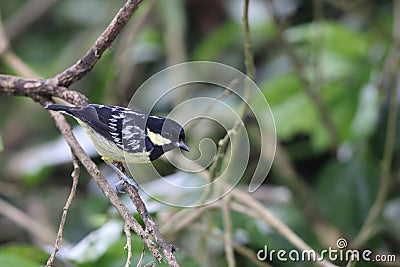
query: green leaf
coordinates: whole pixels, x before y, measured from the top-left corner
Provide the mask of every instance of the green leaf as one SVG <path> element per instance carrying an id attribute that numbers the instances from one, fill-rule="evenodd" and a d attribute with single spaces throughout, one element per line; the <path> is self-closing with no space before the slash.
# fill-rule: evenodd
<path id="1" fill-rule="evenodd" d="M 301 56 L 304 83 L 293 72 L 283 73 L 271 78 L 261 87 L 271 107 L 275 120 L 278 138 L 284 141 L 289 141 L 298 135 L 306 135 L 310 137 L 310 141 L 314 150 L 319 151 L 327 148 L 330 144 L 330 134 L 316 105 L 302 87 L 306 84 L 314 91 L 315 76 L 318 75 L 321 85 L 317 87 L 324 107 L 338 132 L 340 142 L 349 141 L 354 142 L 360 138 L 367 139 L 375 125 L 377 108 L 376 106 L 377 96 L 369 94 L 371 90 L 362 89 L 370 81 L 371 65 L 368 61 L 368 53 L 371 43 L 367 35 L 352 30 L 337 22 L 324 22 L 322 23 L 310 23 L 292 27 L 285 32 L 288 39 L 296 48 L 297 55 Z M 318 58 L 318 74 L 315 68 L 315 54 Z"/>
<path id="2" fill-rule="evenodd" d="M 346 83 L 339 81 L 326 84 L 323 90 L 322 95 L 322 99 L 325 104 L 329 114 L 338 132 L 340 140 L 344 141 L 350 139 L 350 129 L 349 125 L 353 119 L 357 109 L 357 104 L 359 97 L 358 98 L 359 90 L 356 88 L 349 88 Z"/>
<path id="3" fill-rule="evenodd" d="M 299 92 L 302 88 L 300 80 L 294 73 L 289 73 L 277 76 L 269 80 L 265 83 L 261 85 L 261 89 L 264 93 L 267 100 L 270 105 L 279 104 L 287 98 L 294 94 Z"/>
<path id="4" fill-rule="evenodd" d="M 20 266 L 29 267 L 38 267 L 43 266 L 40 264 L 35 262 L 17 255 L 0 255 L 0 266 L 15 267 L 22 267 Z"/>
<path id="5" fill-rule="evenodd" d="M 48 258 L 48 254 L 34 247 L 26 245 L 12 245 L 8 246 L 4 246 L 0 247 L 0 266 L 14 267 L 18 267 L 22 266 L 27 267 L 35 267 L 42 266 Z"/>
<path id="6" fill-rule="evenodd" d="M 201 60 L 205 59 L 211 60 L 215 59 L 224 51 L 233 44 L 239 41 L 242 42 L 241 36 L 241 32 L 237 30 L 239 26 L 233 21 L 229 21 L 218 28 L 213 32 L 206 37 L 202 42 L 197 45 L 195 50 L 193 54 L 193 60 Z"/>
<path id="7" fill-rule="evenodd" d="M 321 117 L 314 104 L 310 98 L 303 89 L 299 78 L 294 73 L 287 73 L 274 77 L 262 85 L 261 89 L 271 107 L 272 112 L 274 116 L 278 137 L 282 140 L 286 141 L 290 140 L 299 134 L 305 134 L 310 136 L 312 147 L 316 150 L 322 150 L 330 145 L 330 138 Z M 322 89 L 320 95 L 324 105 L 337 130 L 341 141 L 350 139 L 353 134 L 354 129 L 349 128 L 357 111 L 357 102 L 361 101 L 360 105 L 364 106 L 366 101 L 363 97 L 359 97 L 360 90 L 355 87 L 350 87 L 349 82 L 342 80 L 327 82 Z M 372 128 L 373 118 L 370 124 Z M 358 119 L 362 119 L 359 115 Z M 369 103 L 373 100 L 368 100 Z"/>
<path id="8" fill-rule="evenodd" d="M 307 96 L 303 92 L 299 92 L 288 97 L 282 102 L 278 105 L 271 106 L 272 110 L 275 119 L 278 136 L 284 140 L 288 140 L 298 133 L 306 133 L 313 134 L 313 129 L 318 123 L 318 119 L 316 116 L 313 105 Z"/>
<path id="9" fill-rule="evenodd" d="M 4 149 L 3 142 L 0 134 L 0 151 L 2 151 Z"/>
<path id="10" fill-rule="evenodd" d="M 368 84 L 361 89 L 359 96 L 358 106 L 354 116 L 351 122 L 350 129 L 350 136 L 351 140 L 362 140 L 370 136 L 374 129 L 378 121 L 379 104 L 379 100 L 378 89 L 374 84 Z"/>
<path id="11" fill-rule="evenodd" d="M 78 263 L 82 263 L 95 261 L 101 257 L 107 251 L 109 247 L 117 241 L 121 237 L 122 222 L 115 220 L 111 220 L 105 224 L 101 227 L 90 233 L 82 239 L 76 244 L 72 246 L 64 248 L 64 257 L 69 260 L 72 260 Z"/>
<path id="12" fill-rule="evenodd" d="M 370 42 L 367 36 L 362 32 L 357 32 L 350 30 L 350 28 L 345 26 L 340 23 L 331 21 L 325 21 L 321 23 L 314 23 L 303 24 L 299 26 L 289 28 L 285 33 L 289 41 L 293 43 L 311 43 L 323 47 L 323 49 L 333 52 L 344 57 L 364 57 L 366 54 L 370 46 Z M 311 50 L 314 46 L 310 46 Z"/>
<path id="13" fill-rule="evenodd" d="M 285 141 L 289 140 L 298 134 L 309 134 L 314 147 L 320 149 L 329 145 L 329 139 L 323 125 L 321 124 L 319 116 L 315 109 L 313 104 L 309 98 L 302 89 L 300 81 L 296 75 L 290 73 L 275 77 L 262 86 L 262 90 L 265 95 L 267 100 L 270 105 L 275 121 L 277 134 L 280 139 Z"/>

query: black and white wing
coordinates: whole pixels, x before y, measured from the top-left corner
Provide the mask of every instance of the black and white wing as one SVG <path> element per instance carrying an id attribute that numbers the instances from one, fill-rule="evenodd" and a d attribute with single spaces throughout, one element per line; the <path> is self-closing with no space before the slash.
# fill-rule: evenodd
<path id="1" fill-rule="evenodd" d="M 77 110 L 72 111 L 73 115 L 88 125 L 104 137 L 114 143 L 120 148 L 130 153 L 141 153 L 146 152 L 146 123 L 148 115 L 144 113 L 116 106 L 109 106 L 94 104 L 90 104 Z"/>

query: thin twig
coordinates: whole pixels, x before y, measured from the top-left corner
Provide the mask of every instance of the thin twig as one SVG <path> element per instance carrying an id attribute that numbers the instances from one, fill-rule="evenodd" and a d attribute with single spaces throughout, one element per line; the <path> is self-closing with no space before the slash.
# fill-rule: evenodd
<path id="1" fill-rule="evenodd" d="M 273 267 L 269 263 L 262 261 L 258 258 L 256 253 L 253 250 L 246 247 L 236 242 L 233 242 L 233 247 L 238 253 L 247 258 L 257 266 L 262 267 Z"/>
<path id="2" fill-rule="evenodd" d="M 389 55 L 387 60 L 391 63 L 390 66 L 393 67 L 389 70 L 392 76 L 396 81 L 395 85 L 390 90 L 389 103 L 389 108 L 387 120 L 387 124 L 383 155 L 380 178 L 380 183 L 376 198 L 360 230 L 358 234 L 353 240 L 352 245 L 357 248 L 361 246 L 371 237 L 376 233 L 376 227 L 377 229 L 376 221 L 380 214 L 384 206 L 389 191 L 391 170 L 396 137 L 398 105 L 398 92 L 400 89 L 400 80 L 399 76 L 400 64 L 399 65 L 400 54 L 398 50 L 400 46 L 400 2 L 395 0 L 393 9 L 394 15 L 393 34 L 394 44 Z"/>
<path id="3" fill-rule="evenodd" d="M 61 73 L 51 78 L 43 80 L 24 79 L 6 75 L 0 75 L 0 95 L 9 95 L 30 96 L 30 94 L 42 94 L 59 97 L 67 101 L 77 105 L 84 105 L 88 103 L 87 98 L 78 92 L 67 90 L 70 85 L 78 81 L 88 74 L 99 60 L 106 49 L 110 47 L 123 28 L 128 22 L 133 13 L 137 10 L 142 0 L 128 0 L 120 10 L 102 34 L 98 38 L 86 54 L 73 65 Z"/>
<path id="4" fill-rule="evenodd" d="M 26 214 L 25 212 L 18 208 L 12 205 L 0 197 L 0 214 L 6 218 L 7 218 L 22 228 L 47 244 L 50 244 L 54 242 L 54 237 L 56 234 L 51 230 L 47 227 L 43 226 L 43 224 L 35 219 Z"/>
<path id="5" fill-rule="evenodd" d="M 239 189 L 236 188 L 231 191 L 230 197 L 232 197 L 234 201 L 230 205 L 231 209 L 236 211 L 247 215 L 255 219 L 263 221 L 278 232 L 292 244 L 301 250 L 314 251 L 316 256 L 319 254 L 315 251 L 307 244 L 283 222 L 264 206 L 260 202 L 256 200 L 250 195 L 246 193 Z M 222 203 L 219 201 L 209 205 L 205 206 L 197 209 L 196 217 L 194 216 L 189 220 L 185 222 L 185 224 L 179 227 L 187 226 L 193 226 L 193 221 L 205 212 L 205 211 L 210 209 L 221 208 Z M 326 260 L 317 263 L 321 266 L 328 267 L 335 267 L 335 265 Z M 210 233 L 214 233 L 203 226 L 203 232 L 205 231 Z M 235 249 L 237 248 L 234 241 L 232 244 Z"/>
<path id="6" fill-rule="evenodd" d="M 126 244 L 124 248 L 126 251 L 127 249 L 127 257 L 125 265 L 125 267 L 129 267 L 131 263 L 132 257 L 132 244 L 131 233 L 129 225 L 125 222 L 124 226 L 124 230 L 126 237 Z M 142 253 L 143 255 L 143 250 Z"/>
<path id="7" fill-rule="evenodd" d="M 245 65 L 247 77 L 248 75 L 250 79 L 254 80 L 255 76 L 255 71 L 254 58 L 251 41 L 250 29 L 248 17 L 249 5 L 249 1 L 251 0 L 244 0 L 244 6 L 243 10 L 242 21 L 244 28 L 244 43 Z"/>
<path id="8" fill-rule="evenodd" d="M 396 117 L 397 113 L 398 105 L 396 98 L 396 94 L 397 88 L 392 88 L 392 94 L 390 98 L 390 107 L 387 121 L 388 121 L 387 125 L 384 149 L 384 155 L 382 161 L 382 165 L 380 179 L 380 183 L 377 194 L 376 198 L 356 238 L 354 238 L 352 246 L 359 247 L 363 245 L 368 239 L 378 232 L 378 225 L 376 221 L 380 214 L 385 204 L 386 199 L 389 192 L 390 183 L 391 163 L 392 165 L 395 138 L 396 126 Z"/>
<path id="9" fill-rule="evenodd" d="M 125 190 L 128 194 L 137 211 L 142 219 L 146 227 L 145 230 L 154 237 L 155 240 L 163 252 L 166 260 L 170 266 L 179 266 L 173 253 L 177 249 L 173 245 L 168 242 L 161 233 L 153 219 L 150 215 L 144 203 L 139 194 L 138 190 L 129 184 L 125 182 L 124 184 Z M 127 174 L 126 170 L 122 163 L 118 163 L 114 163 L 126 176 Z"/>
<path id="10" fill-rule="evenodd" d="M 246 74 L 249 79 L 245 79 L 244 97 L 242 106 L 241 107 L 239 113 L 240 118 L 243 119 L 245 116 L 248 108 L 247 105 L 250 99 L 251 93 L 250 87 L 251 85 L 251 81 L 255 79 L 256 71 L 254 60 L 254 53 L 252 47 L 250 30 L 249 19 L 248 21 L 249 11 L 249 0 L 244 0 L 244 3 L 242 19 L 243 26 L 244 42 L 244 53 L 245 59 L 244 57 L 245 64 Z"/>
<path id="11" fill-rule="evenodd" d="M 263 221 L 283 236 L 287 240 L 296 247 L 302 250 L 314 251 L 315 255 L 319 255 L 284 223 L 263 205 L 247 193 L 237 188 L 236 188 L 231 191 L 230 196 L 233 200 L 230 205 L 231 209 L 249 216 L 255 219 Z M 168 224 L 162 230 L 166 229 L 171 235 L 175 230 L 178 231 L 184 227 L 188 227 L 192 226 L 195 219 L 200 217 L 206 210 L 212 209 L 221 208 L 221 200 L 212 204 L 195 209 L 195 214 L 191 218 L 184 216 L 188 214 L 183 210 L 174 215 L 178 218 L 182 218 L 187 219 L 176 229 Z M 326 267 L 332 267 L 337 266 L 325 260 L 317 263 L 320 265 Z M 208 228 L 204 228 L 203 231 L 210 231 Z"/>
<path id="12" fill-rule="evenodd" d="M 209 170 L 209 181 L 212 182 L 217 176 L 223 164 L 223 160 L 226 158 L 225 155 L 230 140 L 242 124 L 243 123 L 239 120 L 234 123 L 232 128 L 228 130 L 225 136 L 219 140 L 218 144 L 217 153 Z M 255 75 L 255 71 L 254 60 L 250 37 L 250 32 L 248 18 L 248 12 L 249 0 L 245 0 L 242 20 L 244 27 L 244 48 L 246 72 L 251 79 L 254 79 Z M 180 222 L 179 227 L 184 227 L 193 221 L 211 206 L 199 208 L 189 216 L 188 211 L 183 210 L 177 213 L 171 221 L 164 227 L 169 229 L 176 224 L 170 222 L 173 221 L 177 223 Z M 241 107 L 240 116 L 241 120 L 245 115 L 247 105 L 247 101 L 249 98 L 249 94 L 245 94 L 245 98 Z M 203 193 L 201 200 L 205 200 L 213 188 L 208 186 L 208 190 Z M 234 266 L 234 260 L 233 256 L 229 256 L 227 255 L 230 266 Z M 220 97 L 226 97 L 225 90 Z M 246 93 L 248 92 L 247 85 L 248 80 L 246 80 Z M 232 85 L 238 82 L 235 80 L 231 82 Z M 210 184 L 212 187 L 213 183 Z"/>
<path id="13" fill-rule="evenodd" d="M 272 0 L 267 0 L 267 7 L 272 17 L 277 30 L 279 41 L 284 51 L 288 57 L 292 64 L 295 72 L 299 78 L 302 84 L 302 86 L 305 92 L 310 99 L 320 117 L 321 121 L 325 127 L 326 131 L 330 138 L 331 142 L 331 149 L 336 152 L 340 142 L 339 134 L 337 129 L 321 97 L 319 92 L 314 90 L 313 89 L 304 72 L 304 67 L 301 60 L 294 51 L 291 47 L 284 34 L 284 27 L 277 15 L 274 4 L 273 4 Z"/>
<path id="14" fill-rule="evenodd" d="M 280 176 L 285 184 L 289 187 L 298 201 L 305 214 L 311 222 L 314 229 L 318 232 L 326 233 L 328 231 L 337 235 L 340 231 L 335 227 L 327 222 L 321 213 L 316 203 L 313 190 L 305 183 L 303 178 L 298 173 L 283 146 L 277 141 L 273 168 L 279 171 Z M 320 115 L 329 135 L 331 136 L 332 146 L 335 150 L 339 142 L 338 134 L 335 126 L 332 121 L 328 112 L 318 92 L 308 81 L 303 72 L 303 66 L 301 61 L 290 46 L 284 35 L 284 27 L 282 23 L 279 19 L 276 14 L 274 5 L 272 1 L 268 0 L 267 5 L 268 9 L 272 15 L 275 24 L 278 31 L 279 40 L 282 44 L 283 49 L 288 56 L 292 63 L 295 71 L 302 83 L 305 91 L 309 96 Z M 325 244 L 330 243 L 330 240 L 324 240 L 324 235 L 319 235 L 321 241 Z"/>
<path id="15" fill-rule="evenodd" d="M 229 144 L 230 140 L 239 128 L 240 125 L 242 125 L 242 122 L 238 120 L 238 122 L 237 120 L 232 128 L 233 129 L 228 130 L 225 136 L 218 141 L 218 144 L 217 153 L 212 164 L 210 168 L 210 182 L 213 182 L 214 180 L 217 176 L 219 172 L 222 165 L 222 162 L 225 157 L 225 153 Z"/>
<path id="16" fill-rule="evenodd" d="M 173 215 L 170 219 L 161 226 L 160 231 L 163 232 L 167 233 L 171 235 L 190 225 L 192 223 L 203 214 L 204 211 L 208 209 L 212 205 L 210 204 L 206 206 L 198 207 L 195 209 L 185 209 L 181 210 Z"/>
<path id="17" fill-rule="evenodd" d="M 354 239 L 352 245 L 355 247 L 359 247 L 363 245 L 372 235 L 376 233 L 376 220 L 379 216 L 385 204 L 386 199 L 389 191 L 390 179 L 391 167 L 393 156 L 395 137 L 396 139 L 396 128 L 398 104 L 397 101 L 397 88 L 392 88 L 392 93 L 390 99 L 390 107 L 387 122 L 388 120 L 387 126 L 384 149 L 384 155 L 382 161 L 382 166 L 380 178 L 380 184 L 378 190 L 377 196 L 358 234 Z M 398 82 L 396 87 L 400 86 Z"/>
<path id="18" fill-rule="evenodd" d="M 231 89 L 234 85 L 238 84 L 239 80 L 237 79 L 233 79 L 235 80 L 232 80 L 223 92 L 219 95 L 215 97 L 211 103 L 209 103 L 197 117 L 200 118 L 204 117 L 213 109 L 214 105 L 220 101 L 221 101 L 230 95 L 232 95 L 231 94 L 233 90 Z M 185 131 L 189 132 L 198 124 L 199 120 L 197 120 L 193 122 L 185 127 Z"/>
<path id="19" fill-rule="evenodd" d="M 322 45 L 324 42 L 323 38 L 324 38 L 322 30 L 323 30 L 323 16 L 324 8 L 323 4 L 325 4 L 320 0 L 313 0 L 313 25 L 316 37 L 316 38 L 312 40 L 310 45 L 313 52 L 310 58 L 312 71 L 313 71 L 310 84 L 310 90 L 316 92 L 321 92 L 323 88 L 324 81 L 323 72 L 321 67 L 322 49 Z"/>
<path id="20" fill-rule="evenodd" d="M 230 216 L 230 198 L 228 195 L 219 201 L 223 202 L 221 204 L 222 215 L 224 228 L 224 239 L 225 255 L 227 260 L 228 266 L 228 267 L 232 267 L 236 266 L 234 254 L 233 250 L 232 237 L 232 224 Z"/>
<path id="21" fill-rule="evenodd" d="M 255 214 L 257 215 L 257 218 L 262 220 L 288 240 L 292 244 L 296 247 L 301 250 L 314 251 L 315 255 L 320 258 L 319 254 L 316 252 L 304 241 L 284 223 L 279 219 L 268 209 L 263 205 L 248 194 L 238 189 L 233 189 L 230 196 L 244 205 L 249 209 L 253 209 Z M 323 266 L 327 266 L 331 267 L 336 266 L 328 261 L 324 260 L 317 263 Z M 251 212 L 247 214 L 252 214 Z"/>
<path id="22" fill-rule="evenodd" d="M 284 223 L 263 205 L 250 195 L 237 188 L 236 188 L 231 191 L 230 196 L 234 200 L 230 205 L 231 209 L 247 215 L 255 219 L 264 221 L 265 223 L 269 225 L 296 247 L 302 250 L 314 251 L 315 255 L 319 255 Z M 179 231 L 184 227 L 188 227 L 192 226 L 195 220 L 204 214 L 204 212 L 210 209 L 221 208 L 221 200 L 212 204 L 198 208 L 191 214 L 191 218 L 186 211 L 188 210 L 183 210 L 175 214 L 176 220 L 172 221 L 177 222 L 181 218 L 183 219 L 182 223 L 177 228 L 173 227 L 174 223 L 171 224 L 167 223 L 162 229 L 167 231 L 171 234 L 175 231 Z M 321 262 L 318 262 L 320 266 L 331 267 L 337 266 L 325 260 Z M 203 231 L 207 231 L 205 228 Z"/>
<path id="23" fill-rule="evenodd" d="M 161 1 L 159 6 L 160 10 L 160 16 L 162 20 L 163 30 L 162 30 L 165 47 L 166 63 L 169 66 L 177 64 L 182 62 L 186 62 L 188 57 L 185 42 L 187 30 L 186 28 L 187 22 L 185 21 L 186 17 L 184 13 L 184 8 L 181 6 L 185 3 L 178 1 L 174 2 L 168 1 Z"/>
<path id="24" fill-rule="evenodd" d="M 141 1 L 127 1 L 125 5 L 118 13 L 110 24 L 84 57 L 79 60 L 76 64 L 52 78 L 43 80 L 33 79 L 26 79 L 5 75 L 0 75 L 0 95 L 13 95 L 28 96 L 44 105 L 51 103 L 48 99 L 54 96 L 59 97 L 69 102 L 79 105 L 83 105 L 88 103 L 87 98 L 83 95 L 77 92 L 69 90 L 65 87 L 80 79 L 88 73 L 97 62 L 105 50 L 110 46 L 139 5 Z M 111 203 L 119 212 L 131 229 L 135 231 L 159 262 L 163 259 L 156 246 L 150 238 L 148 232 L 143 230 L 141 226 L 123 204 L 101 174 L 96 166 L 90 159 L 80 146 L 73 135 L 70 126 L 62 115 L 50 111 L 50 114 L 76 156 L 80 161 L 102 190 Z M 173 254 L 173 245 L 170 246 L 169 253 L 165 253 L 167 262 L 176 261 Z M 164 251 L 166 246 L 163 244 Z M 170 266 L 178 266 L 177 264 Z"/>
<path id="25" fill-rule="evenodd" d="M 145 248 L 143 247 L 141 254 L 141 255 L 138 262 L 136 266 L 139 267 L 142 265 L 144 256 L 145 254 Z"/>
<path id="26" fill-rule="evenodd" d="M 65 205 L 63 209 L 63 211 L 59 227 L 57 234 L 57 236 L 53 250 L 46 264 L 46 267 L 50 267 L 53 266 L 53 265 L 57 251 L 58 253 L 63 236 L 63 231 L 67 216 L 69 208 L 75 195 L 78 184 L 80 168 L 79 165 L 77 158 L 76 158 L 73 153 L 73 159 L 72 163 L 74 168 L 72 173 L 71 175 L 72 179 L 72 183 L 71 190 Z"/>
<path id="27" fill-rule="evenodd" d="M 150 215 L 143 201 L 140 197 L 138 191 L 129 184 L 125 183 L 126 192 L 127 192 L 136 209 L 143 220 L 146 227 L 146 231 L 154 237 L 156 242 L 164 253 L 165 259 L 169 265 L 169 266 L 178 267 L 179 265 L 173 253 L 177 250 L 173 245 L 166 241 L 164 237 L 161 233 L 153 219 Z"/>
<path id="28" fill-rule="evenodd" d="M 87 75 L 99 60 L 104 52 L 111 47 L 113 43 L 117 36 L 118 36 L 133 14 L 138 8 L 143 0 L 128 0 L 125 4 L 119 11 L 108 26 L 104 31 L 97 39 L 92 47 L 88 50 L 86 54 L 73 65 L 61 73 L 55 76 L 54 78 L 57 82 L 58 85 L 67 87 L 83 78 L 83 77 Z"/>
<path id="29" fill-rule="evenodd" d="M 240 203 L 233 202 L 231 206 L 234 210 L 242 213 L 252 217 L 256 219 L 260 219 L 273 228 L 278 232 L 291 243 L 296 247 L 302 250 L 311 250 L 312 248 L 308 245 L 299 237 L 285 224 L 280 220 L 270 211 L 260 203 L 249 196 L 246 196 L 244 192 L 240 192 L 240 190 L 235 190 L 235 192 L 232 192 L 232 196 Z M 249 209 L 249 206 L 252 206 L 252 209 Z"/>
<path id="30" fill-rule="evenodd" d="M 58 97 L 76 105 L 85 105 L 89 102 L 87 98 L 82 94 L 76 91 L 68 90 L 66 87 L 60 86 L 57 84 L 56 80 L 52 79 L 32 79 L 24 78 L 8 75 L 0 74 L 0 95 L 25 96 L 30 97 L 34 99 L 35 96 L 39 96 Z"/>
<path id="31" fill-rule="evenodd" d="M 198 262 L 202 262 L 206 261 L 204 260 L 207 256 L 209 236 L 212 234 L 212 231 L 214 227 L 213 217 L 215 212 L 207 210 L 208 212 L 205 213 L 202 218 L 203 229 L 200 233 L 199 237 L 199 241 L 197 243 L 196 251 L 194 255 L 195 260 Z"/>
<path id="32" fill-rule="evenodd" d="M 62 115 L 57 112 L 48 111 L 67 142 L 89 174 L 95 181 L 103 192 L 105 196 L 109 199 L 111 203 L 117 210 L 132 230 L 140 237 L 156 259 L 161 263 L 162 257 L 156 246 L 151 240 L 147 232 L 146 232 L 132 215 L 128 208 L 123 204 L 117 195 L 100 172 L 96 164 L 92 161 L 79 144 L 73 134 L 70 125 L 66 121 L 63 115 Z"/>
<path id="33" fill-rule="evenodd" d="M 272 267 L 272 265 L 271 265 L 266 262 L 260 260 L 254 252 L 253 250 L 246 247 L 234 241 L 232 241 L 232 245 L 235 250 L 236 251 L 240 254 L 247 258 L 256 265 L 260 267 Z M 203 232 L 205 231 L 204 226 L 204 225 L 197 224 L 193 224 L 189 226 L 192 229 Z M 222 233 L 216 231 L 212 231 L 211 234 L 221 240 L 224 238 Z"/>
<path id="34" fill-rule="evenodd" d="M 123 106 L 128 105 L 129 100 L 127 96 L 131 95 L 132 81 L 135 77 L 139 77 L 142 75 L 137 71 L 137 60 L 131 57 L 127 58 L 126 55 L 131 53 L 132 44 L 137 41 L 137 35 L 139 30 L 151 15 L 154 4 L 156 0 L 149 0 L 142 2 L 140 9 L 140 13 L 136 13 L 135 18 L 135 23 L 128 24 L 124 31 L 124 34 L 119 37 L 119 42 L 115 49 L 112 69 L 113 67 L 114 74 L 118 79 L 113 80 L 113 86 L 110 86 L 103 99 L 107 99 L 111 102 Z M 136 64 L 132 64 L 132 62 L 136 62 Z"/>
<path id="35" fill-rule="evenodd" d="M 357 261 L 353 259 L 351 259 L 347 262 L 346 267 L 355 267 L 357 263 Z"/>

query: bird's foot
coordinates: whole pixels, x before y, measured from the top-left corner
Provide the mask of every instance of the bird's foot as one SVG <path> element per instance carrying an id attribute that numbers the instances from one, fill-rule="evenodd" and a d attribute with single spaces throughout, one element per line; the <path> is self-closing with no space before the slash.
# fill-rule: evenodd
<path id="1" fill-rule="evenodd" d="M 136 182 L 131 178 L 125 175 L 121 170 L 111 163 L 110 162 L 106 162 L 121 178 L 121 180 L 115 184 L 115 187 L 118 193 L 125 193 L 125 188 L 124 184 L 125 182 L 132 186 L 137 190 L 138 190 L 138 186 Z"/>

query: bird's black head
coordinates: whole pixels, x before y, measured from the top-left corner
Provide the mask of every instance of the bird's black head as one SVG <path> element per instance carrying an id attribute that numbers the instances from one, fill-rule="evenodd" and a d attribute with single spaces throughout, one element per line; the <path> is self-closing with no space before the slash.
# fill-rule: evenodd
<path id="1" fill-rule="evenodd" d="M 154 160 L 159 157 L 166 152 L 171 150 L 175 148 L 179 148 L 189 152 L 189 147 L 185 143 L 185 134 L 184 130 L 181 125 L 171 119 L 167 119 L 154 116 L 149 116 L 147 120 L 146 127 L 146 147 L 148 151 L 151 151 L 150 160 Z"/>

